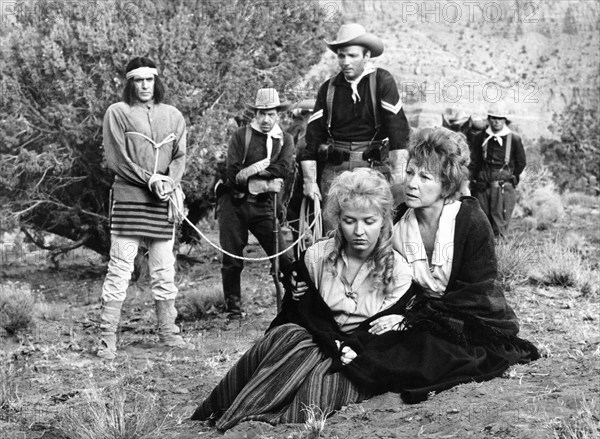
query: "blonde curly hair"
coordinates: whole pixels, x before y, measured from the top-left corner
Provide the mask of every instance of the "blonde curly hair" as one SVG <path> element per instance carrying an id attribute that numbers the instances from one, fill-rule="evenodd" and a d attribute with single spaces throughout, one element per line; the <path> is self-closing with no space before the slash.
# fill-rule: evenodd
<path id="1" fill-rule="evenodd" d="M 334 275 L 338 274 L 335 267 L 342 250 L 346 247 L 347 243 L 341 228 L 341 218 L 344 211 L 348 209 L 375 210 L 383 219 L 378 240 L 370 257 L 374 261 L 375 268 L 372 274 L 375 279 L 373 287 L 375 291 L 382 287 L 385 295 L 393 288 L 393 274 L 394 258 L 392 246 L 392 234 L 394 201 L 390 186 L 384 176 L 380 172 L 367 168 L 358 168 L 353 171 L 344 171 L 334 179 L 329 190 L 324 210 L 324 216 L 332 224 L 337 224 L 336 228 L 329 233 L 334 237 L 334 249 L 325 258 L 326 266 Z"/>

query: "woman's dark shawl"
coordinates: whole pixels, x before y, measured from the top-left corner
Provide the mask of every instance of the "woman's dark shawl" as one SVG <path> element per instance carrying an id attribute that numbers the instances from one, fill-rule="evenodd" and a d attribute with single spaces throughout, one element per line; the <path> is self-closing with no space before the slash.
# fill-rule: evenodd
<path id="1" fill-rule="evenodd" d="M 438 392 L 465 382 L 486 380 L 500 375 L 512 364 L 539 359 L 538 350 L 528 341 L 518 338 L 519 325 L 516 316 L 496 282 L 497 267 L 492 230 L 487 219 L 474 198 L 464 196 L 456 221 L 452 269 L 446 292 L 441 298 L 429 298 L 416 282 L 403 297 L 390 308 L 366 321 L 352 334 L 343 333 L 333 318 L 332 313 L 310 280 L 305 265 L 299 261 L 295 267 L 300 276 L 309 286 L 309 290 L 298 302 L 292 299 L 288 276 L 284 282 L 286 289 L 281 311 L 271 324 L 270 328 L 286 323 L 296 323 L 306 328 L 325 354 L 333 359 L 332 371 L 342 371 L 359 387 L 374 394 L 390 391 L 400 392 L 405 402 L 418 402 L 427 398 L 430 392 Z M 377 337 L 368 333 L 370 321 L 387 314 L 403 314 L 409 327 L 406 331 L 393 331 Z M 335 339 L 351 347 L 359 354 L 350 364 L 343 366 Z M 407 209 L 405 205 L 400 205 L 395 221 L 400 219 Z"/>

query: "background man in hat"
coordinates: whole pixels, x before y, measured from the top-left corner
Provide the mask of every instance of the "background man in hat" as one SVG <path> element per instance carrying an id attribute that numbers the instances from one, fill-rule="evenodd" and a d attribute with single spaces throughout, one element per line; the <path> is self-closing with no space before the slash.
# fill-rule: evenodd
<path id="1" fill-rule="evenodd" d="M 171 198 L 179 184 L 185 169 L 186 143 L 186 125 L 183 115 L 174 107 L 162 103 L 164 92 L 155 63 L 147 58 L 139 57 L 131 60 L 126 67 L 126 80 L 122 101 L 111 105 L 106 112 L 103 124 L 103 143 L 108 166 L 115 174 L 110 207 L 111 227 L 111 239 L 110 260 L 106 277 L 102 290 L 101 331 L 101 344 L 97 355 L 108 360 L 116 357 L 116 335 L 122 306 L 134 266 L 134 259 L 142 242 L 148 248 L 149 256 L 148 262 L 157 316 L 159 338 L 162 345 L 183 347 L 187 346 L 174 322 L 177 314 L 174 304 L 178 290 L 175 284 L 175 258 L 173 254 L 175 220 Z"/>
<path id="2" fill-rule="evenodd" d="M 526 157 L 520 136 L 510 130 L 508 116 L 503 103 L 498 103 L 491 106 L 488 112 L 488 128 L 474 137 L 471 152 L 470 177 L 472 182 L 471 191 L 479 201 L 491 224 L 495 237 L 506 235 L 516 200 L 515 188 L 519 181 L 519 177 L 526 165 Z"/>
<path id="3" fill-rule="evenodd" d="M 395 79 L 387 70 L 372 67 L 370 59 L 383 54 L 383 43 L 378 37 L 365 31 L 362 25 L 354 23 L 341 26 L 335 41 L 326 42 L 330 50 L 336 53 L 341 71 L 322 84 L 318 92 L 313 114 L 309 120 L 306 135 L 306 148 L 301 158 L 301 163 L 304 176 L 303 194 L 310 198 L 326 196 L 331 181 L 337 173 L 359 167 L 375 167 L 391 180 L 400 180 L 406 163 L 406 150 L 410 129 L 403 109 Z M 319 164 L 320 181 L 317 186 L 317 160 Z"/>
<path id="4" fill-rule="evenodd" d="M 284 110 L 289 105 L 281 103 L 277 91 L 272 88 L 264 88 L 257 91 L 255 103 L 248 106 L 256 112 L 249 126 L 238 129 L 233 135 L 229 144 L 226 161 L 226 180 L 219 192 L 217 207 L 221 247 L 229 253 L 241 256 L 248 241 L 248 230 L 255 236 L 264 250 L 269 254 L 273 254 L 274 244 L 273 228 L 274 210 L 278 207 L 273 204 L 272 193 L 280 192 L 287 174 L 291 171 L 294 152 L 293 140 L 291 135 L 282 131 L 279 125 L 279 111 Z M 222 280 L 227 312 L 230 318 L 242 318 L 240 280 L 243 264 L 242 260 L 223 254 L 222 261 Z M 279 259 L 283 272 L 293 260 L 285 253 Z M 283 239 L 279 233 L 280 250 L 285 248 Z"/>

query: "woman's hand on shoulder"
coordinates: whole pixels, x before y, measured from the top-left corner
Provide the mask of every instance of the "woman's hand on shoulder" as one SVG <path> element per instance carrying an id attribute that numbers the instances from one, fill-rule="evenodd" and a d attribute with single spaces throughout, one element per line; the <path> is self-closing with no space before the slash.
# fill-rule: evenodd
<path id="1" fill-rule="evenodd" d="M 406 329 L 404 322 L 404 316 L 397 314 L 392 314 L 381 317 L 375 320 L 370 323 L 371 327 L 369 330 L 370 333 L 376 335 L 380 335 L 385 333 L 389 331 L 400 331 Z"/>

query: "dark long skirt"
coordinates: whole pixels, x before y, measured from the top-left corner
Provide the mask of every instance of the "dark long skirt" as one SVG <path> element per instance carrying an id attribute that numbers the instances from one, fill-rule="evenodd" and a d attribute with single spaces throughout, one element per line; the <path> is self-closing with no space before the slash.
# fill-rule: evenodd
<path id="1" fill-rule="evenodd" d="M 244 354 L 203 402 L 199 406 L 192 416 L 192 420 L 215 419 L 217 429 L 226 430 L 243 421 L 256 420 L 267 422 L 274 425 L 280 423 L 302 423 L 307 419 L 307 407 L 317 407 L 324 412 L 330 413 L 350 403 L 359 402 L 370 396 L 358 390 L 342 373 L 327 373 L 332 362 L 319 349 L 306 329 L 294 324 L 286 324 L 273 329 Z"/>

